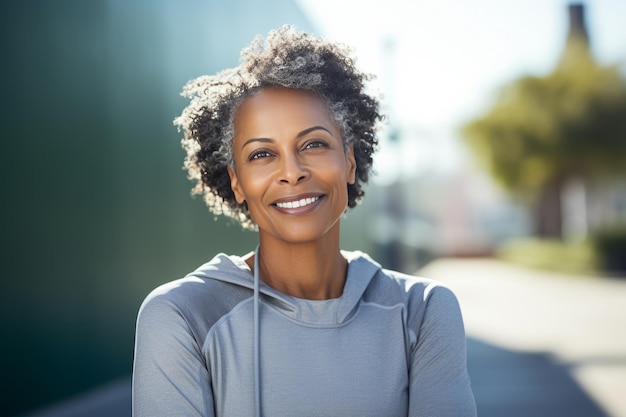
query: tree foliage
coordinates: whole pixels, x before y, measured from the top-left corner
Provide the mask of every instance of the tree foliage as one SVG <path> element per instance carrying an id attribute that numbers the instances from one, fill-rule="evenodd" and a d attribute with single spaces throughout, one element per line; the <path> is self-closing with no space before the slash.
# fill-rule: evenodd
<path id="1" fill-rule="evenodd" d="M 515 195 L 535 197 L 546 186 L 573 176 L 581 178 L 591 178 L 626 171 L 626 81 L 617 66 L 600 66 L 594 60 L 583 42 L 569 44 L 559 64 L 553 72 L 545 76 L 526 76 L 501 89 L 492 107 L 487 113 L 463 127 L 462 134 L 477 158 L 500 184 Z"/>

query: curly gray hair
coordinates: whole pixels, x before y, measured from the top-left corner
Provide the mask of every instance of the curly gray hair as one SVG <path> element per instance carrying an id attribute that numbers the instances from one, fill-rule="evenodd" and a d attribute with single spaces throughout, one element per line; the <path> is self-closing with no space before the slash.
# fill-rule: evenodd
<path id="1" fill-rule="evenodd" d="M 353 145 L 355 158 L 357 163 L 355 184 L 348 184 L 348 207 L 355 207 L 364 194 L 362 185 L 367 183 L 372 166 L 372 155 L 379 143 L 376 136 L 382 116 L 379 112 L 379 101 L 365 91 L 365 84 L 372 77 L 357 70 L 349 48 L 343 45 L 326 41 L 295 30 L 287 25 L 270 32 L 266 38 L 257 36 L 250 45 L 242 50 L 239 67 L 225 70 L 211 76 L 202 76 L 188 82 L 183 89 L 182 95 L 190 99 L 190 103 L 173 122 L 184 133 L 182 145 L 186 152 L 185 165 L 189 179 L 196 182 L 192 193 L 203 197 L 211 212 L 228 216 L 237 220 L 246 228 L 255 228 L 245 205 L 236 203 L 226 167 L 234 165 L 232 150 L 234 134 L 234 119 L 236 111 L 243 101 L 264 87 L 273 86 L 305 90 L 315 93 L 327 103 L 330 113 L 342 132 L 344 146 Z"/>

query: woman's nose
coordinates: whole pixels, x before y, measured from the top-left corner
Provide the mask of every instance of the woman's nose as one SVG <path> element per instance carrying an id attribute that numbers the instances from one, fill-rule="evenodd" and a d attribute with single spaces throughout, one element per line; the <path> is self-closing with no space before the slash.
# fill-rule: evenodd
<path id="1" fill-rule="evenodd" d="M 296 155 L 284 155 L 281 159 L 280 168 L 280 172 L 278 176 L 279 182 L 294 185 L 305 179 L 308 175 L 308 171 L 303 166 L 301 162 Z"/>

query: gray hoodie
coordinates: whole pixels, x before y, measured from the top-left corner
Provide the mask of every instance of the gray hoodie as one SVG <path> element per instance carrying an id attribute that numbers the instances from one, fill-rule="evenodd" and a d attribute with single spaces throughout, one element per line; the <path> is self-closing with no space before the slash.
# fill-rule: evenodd
<path id="1" fill-rule="evenodd" d="M 437 417 L 476 416 L 476 408 L 466 367 L 466 342 L 461 314 L 454 294 L 441 284 L 383 269 L 362 252 L 343 252 L 349 263 L 344 293 L 337 299 L 318 301 L 295 298 L 273 289 L 259 280 L 241 257 L 220 254 L 184 278 L 162 285 L 149 294 L 138 313 L 133 378 L 133 413 L 134 417 L 178 416 L 277 417 L 334 416 L 428 416 Z"/>

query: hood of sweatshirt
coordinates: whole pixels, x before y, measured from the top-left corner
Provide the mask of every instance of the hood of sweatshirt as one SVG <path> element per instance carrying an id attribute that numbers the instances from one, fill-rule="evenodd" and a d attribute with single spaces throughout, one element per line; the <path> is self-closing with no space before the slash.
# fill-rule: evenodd
<path id="1" fill-rule="evenodd" d="M 348 262 L 347 275 L 343 293 L 339 298 L 326 300 L 309 300 L 290 296 L 272 288 L 259 279 L 257 282 L 259 299 L 264 303 L 273 307 L 290 318 L 308 325 L 334 325 L 343 323 L 352 315 L 369 284 L 381 267 L 366 254 L 359 251 L 342 251 L 342 255 Z M 255 285 L 255 276 L 243 257 L 220 253 L 209 262 L 203 265 L 190 275 L 204 279 L 212 279 L 240 286 L 254 291 Z"/>

